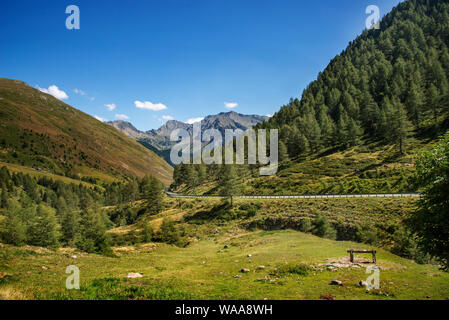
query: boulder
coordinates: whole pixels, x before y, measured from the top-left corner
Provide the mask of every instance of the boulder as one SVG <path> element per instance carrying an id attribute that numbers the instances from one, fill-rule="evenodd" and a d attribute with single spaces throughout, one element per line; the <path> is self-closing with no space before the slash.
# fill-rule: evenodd
<path id="1" fill-rule="evenodd" d="M 142 274 L 138 273 L 128 273 L 127 276 L 127 278 L 131 278 L 132 279 L 137 278 L 141 278 L 143 277 Z"/>
<path id="2" fill-rule="evenodd" d="M 241 268 L 240 272 L 245 273 L 249 273 L 250 271 L 250 269 L 245 268 Z"/>
<path id="3" fill-rule="evenodd" d="M 337 280 L 332 280 L 330 284 L 331 285 L 335 285 L 342 286 L 343 284 L 341 281 Z"/>

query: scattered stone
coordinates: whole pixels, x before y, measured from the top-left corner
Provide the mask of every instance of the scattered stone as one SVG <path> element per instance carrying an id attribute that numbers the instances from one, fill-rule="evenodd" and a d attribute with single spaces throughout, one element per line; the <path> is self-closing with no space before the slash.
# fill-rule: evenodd
<path id="1" fill-rule="evenodd" d="M 249 258 L 253 256 L 250 254 L 248 254 L 247 257 L 249 257 Z"/>
<path id="2" fill-rule="evenodd" d="M 226 245 L 222 248 L 227 249 L 230 247 L 227 245 Z"/>
<path id="3" fill-rule="evenodd" d="M 44 270 L 48 270 L 49 268 L 46 266 L 42 266 L 43 271 Z"/>
<path id="4" fill-rule="evenodd" d="M 204 265 L 205 263 L 205 261 L 203 261 L 202 260 L 201 265 Z"/>
<path id="5" fill-rule="evenodd" d="M 72 255 L 71 258 L 73 259 L 77 259 L 77 256 L 76 255 Z"/>
<path id="6" fill-rule="evenodd" d="M 242 278 L 242 276 L 240 275 L 235 275 L 234 278 Z"/>
<path id="7" fill-rule="evenodd" d="M 141 278 L 143 277 L 142 274 L 138 273 L 128 273 L 127 276 L 127 278 L 131 278 L 132 279 L 137 278 Z"/>
<path id="8" fill-rule="evenodd" d="M 330 285 L 334 285 L 343 286 L 343 283 L 341 281 L 337 280 L 332 280 L 330 284 Z"/>
<path id="9" fill-rule="evenodd" d="M 365 287 L 365 289 L 368 285 L 367 282 L 362 280 L 362 281 L 359 282 L 359 286 L 361 287 Z"/>
<path id="10" fill-rule="evenodd" d="M 245 273 L 249 273 L 250 271 L 250 269 L 245 268 L 241 268 L 240 272 Z"/>
<path id="11" fill-rule="evenodd" d="M 265 269 L 265 266 L 261 265 L 262 266 L 258 266 L 257 269 L 260 270 Z"/>

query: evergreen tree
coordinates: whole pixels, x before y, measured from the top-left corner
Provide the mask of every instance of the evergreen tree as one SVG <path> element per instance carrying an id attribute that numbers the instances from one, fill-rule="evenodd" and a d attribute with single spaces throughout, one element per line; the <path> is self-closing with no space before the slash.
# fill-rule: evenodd
<path id="1" fill-rule="evenodd" d="M 160 230 L 159 236 L 161 240 L 161 241 L 170 244 L 180 244 L 180 235 L 177 229 L 176 229 L 174 221 L 167 219 L 163 219 Z"/>
<path id="2" fill-rule="evenodd" d="M 146 202 L 146 206 L 148 211 L 153 214 L 157 214 L 162 210 L 163 206 L 163 186 L 161 182 L 155 178 L 151 176 L 144 178 L 145 182 L 142 182 L 142 194 L 143 198 Z"/>
<path id="3" fill-rule="evenodd" d="M 27 238 L 26 235 L 26 226 L 20 215 L 20 206 L 11 199 L 8 203 L 5 217 L 2 223 L 3 234 L 1 236 L 2 240 L 6 243 L 15 245 L 19 246 L 24 244 Z"/>
<path id="4" fill-rule="evenodd" d="M 7 208 L 8 193 L 7 188 L 5 183 L 3 181 L 1 188 L 2 190 L 1 195 L 0 208 Z"/>
<path id="5" fill-rule="evenodd" d="M 104 222 L 102 218 L 99 214 L 95 214 L 92 210 L 82 211 L 79 227 L 79 231 L 76 236 L 75 243 L 76 247 L 84 251 L 91 253 L 96 253 L 111 254 L 112 252 L 110 245 L 108 236 L 106 232 L 106 228 Z"/>
<path id="6" fill-rule="evenodd" d="M 230 199 L 231 203 L 231 206 L 233 206 L 233 198 L 236 194 L 237 191 L 236 182 L 235 170 L 234 165 L 223 165 L 222 167 L 221 184 L 222 188 L 220 194 L 220 195 Z"/>
<path id="7" fill-rule="evenodd" d="M 411 115 L 411 119 L 416 127 L 420 127 L 422 123 L 422 111 L 424 104 L 425 98 L 421 89 L 418 83 L 412 82 L 410 86 L 406 103 Z"/>
<path id="8" fill-rule="evenodd" d="M 149 224 L 145 222 L 143 223 L 142 232 L 142 240 L 144 243 L 148 243 L 152 241 L 153 237 L 153 230 Z"/>
<path id="9" fill-rule="evenodd" d="M 400 154 L 404 154 L 404 146 L 410 130 L 411 125 L 407 117 L 407 112 L 404 105 L 396 98 L 394 109 L 395 107 L 394 122 L 394 131 L 393 133 L 399 147 Z"/>
<path id="10" fill-rule="evenodd" d="M 61 218 L 61 222 L 62 242 L 69 245 L 73 245 L 75 240 L 76 235 L 79 229 L 79 217 L 76 211 L 71 210 L 67 210 L 62 214 Z"/>
<path id="11" fill-rule="evenodd" d="M 287 165 L 290 161 L 286 145 L 281 141 L 279 141 L 278 146 L 278 160 L 281 167 L 283 167 Z"/>
<path id="12" fill-rule="evenodd" d="M 33 222 L 29 230 L 30 234 L 30 239 L 32 244 L 37 246 L 48 247 L 52 247 L 54 248 L 59 246 L 60 230 L 60 226 L 57 221 L 56 214 L 55 216 L 54 210 L 45 205 L 42 204 L 37 207 L 36 218 Z"/>

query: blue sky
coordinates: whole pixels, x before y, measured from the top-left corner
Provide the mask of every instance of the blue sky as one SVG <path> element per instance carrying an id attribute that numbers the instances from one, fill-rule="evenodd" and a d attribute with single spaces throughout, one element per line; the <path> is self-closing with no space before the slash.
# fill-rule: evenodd
<path id="1" fill-rule="evenodd" d="M 32 86 L 43 88 L 60 97 L 65 102 L 91 115 L 110 120 L 127 117 L 139 130 L 146 130 L 159 127 L 166 119 L 186 120 L 231 110 L 247 114 L 273 114 L 292 97 L 300 97 L 303 90 L 336 54 L 340 53 L 365 27 L 366 7 L 373 4 L 379 7 L 383 17 L 399 0 L 323 0 L 319 1 L 281 0 L 203 0 L 61 1 L 49 0 L 31 1 L 0 1 L 0 77 L 23 80 Z M 80 10 L 80 30 L 68 30 L 65 25 L 67 5 L 77 5 Z"/>

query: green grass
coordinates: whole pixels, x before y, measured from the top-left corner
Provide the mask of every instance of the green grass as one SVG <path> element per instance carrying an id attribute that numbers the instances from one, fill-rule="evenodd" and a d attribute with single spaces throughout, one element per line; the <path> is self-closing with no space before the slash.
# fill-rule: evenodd
<path id="1" fill-rule="evenodd" d="M 207 240 L 201 240 L 183 249 L 166 245 L 154 247 L 143 246 L 122 250 L 117 258 L 89 254 L 78 254 L 78 259 L 71 259 L 67 253 L 42 252 L 38 255 L 11 254 L 1 271 L 13 274 L 11 279 L 0 285 L 0 298 L 37 299 L 272 299 L 318 299 L 324 295 L 330 295 L 336 299 L 429 299 L 449 299 L 449 274 L 439 271 L 437 267 L 429 265 L 419 265 L 409 260 L 398 257 L 382 249 L 378 250 L 378 264 L 381 268 L 381 289 L 376 292 L 368 292 L 356 284 L 367 277 L 364 269 L 343 269 L 335 272 L 314 270 L 316 265 L 330 259 L 347 258 L 347 248 L 370 248 L 369 246 L 348 242 L 338 242 L 293 231 L 256 231 L 236 234 L 228 232 Z M 82 289 L 69 291 L 65 287 L 65 268 L 73 263 L 80 268 Z M 127 272 L 138 272 L 144 274 L 142 279 L 126 280 Z M 2 246 L 0 253 L 6 250 L 16 252 L 30 249 Z M 334 279 L 344 282 L 342 287 L 328 285 Z M 240 273 L 241 268 L 251 269 L 250 273 Z M 265 269 L 257 270 L 259 265 L 264 265 Z M 233 278 L 239 274 L 242 278 Z M 222 249 L 228 244 L 229 249 Z M 42 266 L 49 267 L 45 271 Z"/>
<path id="2" fill-rule="evenodd" d="M 410 137 L 407 143 L 407 155 L 398 154 L 396 146 L 370 142 L 344 151 L 336 151 L 328 150 L 317 154 L 309 155 L 304 159 L 296 159 L 280 169 L 276 175 L 270 176 L 260 176 L 258 169 L 249 170 L 247 165 L 235 166 L 237 171 L 237 181 L 238 194 L 249 195 L 280 195 L 313 194 L 374 193 L 395 193 L 417 191 L 411 178 L 414 173 L 414 161 L 417 155 L 421 150 L 426 149 L 432 145 L 435 141 L 422 140 Z M 208 179 L 197 186 L 189 187 L 184 184 L 178 187 L 176 192 L 188 194 L 219 194 L 220 190 L 219 175 L 215 174 L 209 174 Z"/>
<path id="3" fill-rule="evenodd" d="M 400 257 L 378 246 L 346 241 L 335 241 L 292 230 L 276 230 L 289 227 L 287 222 L 321 213 L 332 223 L 341 220 L 351 223 L 381 223 L 387 221 L 400 223 L 402 218 L 414 208 L 414 199 L 365 199 L 261 200 L 253 201 L 241 199 L 236 201 L 234 209 L 237 215 L 230 218 L 204 214 L 221 204 L 218 199 L 176 199 L 166 198 L 166 210 L 159 214 L 143 218 L 157 231 L 163 218 L 174 219 L 185 231 L 188 245 L 184 248 L 158 243 L 130 245 L 114 248 L 116 258 L 77 252 L 72 249 L 51 250 L 29 247 L 18 248 L 5 245 L 0 246 L 0 271 L 9 274 L 0 284 L 0 298 L 7 299 L 225 299 L 317 299 L 324 297 L 335 299 L 431 299 L 449 299 L 449 274 L 440 271 L 436 265 L 418 264 L 411 260 Z M 347 250 L 351 248 L 358 249 L 377 249 L 378 264 L 381 268 L 381 290 L 368 292 L 357 285 L 368 277 L 364 267 L 330 271 L 318 265 L 322 263 L 349 261 Z M 81 273 L 81 290 L 65 290 L 65 268 L 70 265 L 78 265 Z M 263 221 L 266 217 L 275 218 L 283 222 L 272 230 L 248 229 L 248 225 L 255 221 Z M 110 230 L 116 234 L 125 234 L 138 229 L 138 224 Z M 244 212 L 256 209 L 256 214 L 249 218 L 239 216 L 238 212 Z M 144 276 L 139 279 L 126 279 L 129 272 L 139 272 Z M 343 281 L 344 286 L 332 286 L 328 284 L 333 280 Z M 241 268 L 251 269 L 249 273 L 240 273 Z M 197 220 L 189 220 L 198 214 Z M 70 258 L 75 254 L 77 259 Z"/>

